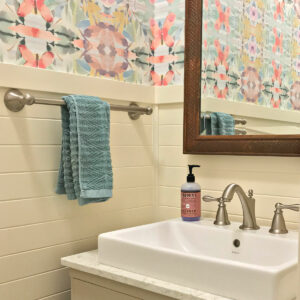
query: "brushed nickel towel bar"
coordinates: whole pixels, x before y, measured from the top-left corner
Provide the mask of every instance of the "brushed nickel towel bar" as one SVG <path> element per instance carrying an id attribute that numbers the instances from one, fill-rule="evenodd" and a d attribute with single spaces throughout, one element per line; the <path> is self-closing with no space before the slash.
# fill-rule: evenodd
<path id="1" fill-rule="evenodd" d="M 248 122 L 244 119 L 234 118 L 235 124 L 238 125 L 246 125 L 247 123 Z M 210 117 L 209 112 L 206 112 L 200 115 L 204 117 L 205 115 L 205 118 L 210 119 Z"/>
<path id="2" fill-rule="evenodd" d="M 6 106 L 10 111 L 17 112 L 21 111 L 25 105 L 39 104 L 46 105 L 54 105 L 61 106 L 66 105 L 64 101 L 60 99 L 53 99 L 37 98 L 32 95 L 27 93 L 23 93 L 17 89 L 9 89 L 4 96 L 4 101 Z M 154 110 L 150 107 L 145 107 L 147 108 L 140 107 L 135 103 L 130 103 L 129 106 L 116 105 L 112 104 L 110 106 L 111 110 L 128 112 L 130 119 L 135 120 L 139 119 L 142 114 L 151 115 Z"/>

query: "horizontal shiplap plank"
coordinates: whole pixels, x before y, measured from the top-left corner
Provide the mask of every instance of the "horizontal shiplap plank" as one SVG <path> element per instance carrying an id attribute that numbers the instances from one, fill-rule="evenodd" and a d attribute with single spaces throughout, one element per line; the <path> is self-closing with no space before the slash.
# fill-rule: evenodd
<path id="1" fill-rule="evenodd" d="M 0 173 L 23 172 L 46 171 L 53 170 L 57 170 L 59 166 L 60 154 L 61 149 L 60 145 L 53 146 L 49 145 L 39 146 L 30 146 L 26 145 L 20 146 L 16 145 L 14 146 L 0 146 Z"/>
<path id="2" fill-rule="evenodd" d="M 145 207 L 116 211 L 104 213 L 100 213 L 95 210 L 94 213 L 69 219 L 18 227 L 3 229 L 0 230 L 0 256 L 4 256 L 51 246 L 91 237 L 103 232 L 110 231 L 116 229 L 138 225 L 152 221 L 152 206 L 147 206 Z M 95 206 L 98 204 L 89 204 Z"/>
<path id="3" fill-rule="evenodd" d="M 146 206 L 150 206 L 152 204 L 153 196 L 153 186 L 149 187 L 140 187 L 120 189 L 114 189 L 113 194 L 113 198 L 101 203 L 97 205 L 91 205 L 79 206 L 77 201 L 67 200 L 66 196 L 55 196 L 36 198 L 5 201 L 0 201 L 0 229 L 34 224 L 58 220 L 68 219 L 73 217 L 87 215 L 95 212 L 96 209 L 100 213 L 105 213 L 109 211 L 134 208 Z"/>
<path id="4" fill-rule="evenodd" d="M 57 171 L 49 171 L 45 172 L 0 174 L 0 188 L 1 192 L 0 196 L 0 200 L 31 198 L 53 196 L 55 195 L 55 191 L 58 173 Z M 143 186 L 153 186 L 154 180 L 154 172 L 152 167 L 128 167 L 124 168 L 114 168 L 113 171 L 114 188 L 127 188 Z"/>
<path id="5" fill-rule="evenodd" d="M 255 194 L 254 196 L 256 200 L 256 217 L 264 219 L 272 219 L 274 214 L 274 207 L 277 202 L 288 204 L 300 203 L 300 198 L 278 197 L 274 196 L 260 195 Z M 159 206 L 167 206 L 180 208 L 181 203 L 180 188 L 171 187 L 167 187 L 161 186 L 159 189 Z M 239 199 L 236 194 L 233 200 L 229 203 L 227 203 L 227 209 L 228 213 L 236 215 L 242 215 L 242 207 Z M 299 221 L 299 213 L 287 209 L 284 213 L 285 219 L 287 222 L 291 222 L 296 223 Z M 201 206 L 203 210 L 212 212 L 216 212 L 218 207 L 218 202 L 207 202 L 201 201 Z M 209 195 L 215 197 L 220 197 L 223 191 L 202 190 L 202 196 Z"/>
<path id="6" fill-rule="evenodd" d="M 129 168 L 119 168 L 115 170 L 114 171 L 114 184 L 115 188 L 131 188 L 141 186 L 153 186 L 154 184 L 154 171 L 153 167 L 133 167 Z"/>
<path id="7" fill-rule="evenodd" d="M 183 126 L 181 125 L 161 125 L 163 126 L 159 126 L 159 145 L 162 146 L 181 146 L 183 143 Z"/>
<path id="8" fill-rule="evenodd" d="M 69 290 L 59 293 L 49 296 L 38 299 L 40 300 L 71 300 L 71 294 L 70 290 Z"/>
<path id="9" fill-rule="evenodd" d="M 15 199 L 30 198 L 36 197 L 51 196 L 55 194 L 55 186 L 56 186 L 58 171 L 49 171 L 48 172 L 20 173 L 0 174 L 0 191 L 1 189 L 0 197 L 0 201 L 3 200 Z"/>
<path id="10" fill-rule="evenodd" d="M 126 145 L 135 146 L 150 146 L 153 144 L 152 129 L 152 125 L 138 126 L 138 124 L 111 124 L 111 135 L 110 142 L 111 146 L 128 146 Z"/>
<path id="11" fill-rule="evenodd" d="M 39 119 L 32 119 L 16 118 L 0 117 L 0 127 L 4 129 L 0 131 L 0 145 L 61 145 L 61 120 Z M 138 145 L 138 146 L 145 145 L 152 145 L 152 125 L 139 126 L 135 124 L 117 124 L 113 123 L 111 126 L 111 146 Z"/>
<path id="12" fill-rule="evenodd" d="M 16 172 L 15 173 L 27 172 L 50 171 L 56 170 L 59 168 L 61 147 L 59 145 L 55 146 L 48 145 L 42 146 L 30 146 L 26 145 L 20 146 L 0 146 L 0 174 Z M 145 166 L 152 166 L 153 162 L 152 146 L 145 147 L 143 146 L 126 146 L 120 147 L 116 146 L 111 148 L 111 153 L 113 166 L 118 167 Z"/>
<path id="13" fill-rule="evenodd" d="M 222 191 L 229 183 L 237 183 L 242 186 L 246 190 L 253 189 L 255 194 L 300 198 L 300 173 L 283 173 L 283 176 L 279 173 L 264 171 L 266 172 L 259 171 L 261 172 L 242 170 L 222 170 L 212 169 L 207 166 L 206 168 L 203 167 L 200 172 L 195 170 L 196 181 L 202 186 L 202 189 L 209 190 L 213 190 Z M 165 186 L 171 186 L 176 187 L 181 186 L 184 181 L 187 170 L 185 167 L 160 167 L 159 170 L 160 185 Z"/>
<path id="14" fill-rule="evenodd" d="M 40 249 L 21 253 L 0 258 L 0 270 L 5 270 L 5 272 L 0 272 L 0 284 L 3 283 L 31 276 L 61 268 L 61 257 L 63 257 L 82 252 L 88 251 L 97 248 L 97 235 L 95 237 L 78 241 L 72 242 L 66 244 L 62 244 Z"/>
<path id="15" fill-rule="evenodd" d="M 19 280 L 13 281 L 8 283 L 0 284 L 0 299 L 11 300 L 29 300 L 42 298 L 50 295 L 68 290 L 70 287 L 70 282 L 67 268 L 62 268 L 60 269 L 29 277 Z"/>
<path id="16" fill-rule="evenodd" d="M 161 105 L 159 108 L 159 124 L 162 125 L 175 125 L 173 124 L 182 125 L 183 123 L 183 103 L 179 104 L 167 105 Z"/>
<path id="17" fill-rule="evenodd" d="M 117 167 L 121 167 L 144 166 L 152 166 L 154 158 L 153 157 L 153 147 L 151 146 L 124 146 L 122 147 L 118 146 L 114 146 L 116 147 L 111 147 L 111 156 L 113 165 Z"/>
<path id="18" fill-rule="evenodd" d="M 24 145 L 34 144 L 39 145 L 59 145 L 61 142 L 61 121 L 57 120 L 53 120 L 47 119 L 43 120 L 39 119 L 32 119 L 14 118 L 0 117 L 0 128 L 3 128 L 0 132 L 0 145 L 15 145 L 19 144 Z"/>
<path id="19" fill-rule="evenodd" d="M 241 170 L 255 172 L 263 172 L 286 173 L 300 173 L 300 159 L 296 157 L 271 157 L 231 156 L 198 155 L 183 155 L 183 150 L 182 146 L 161 146 L 159 149 L 159 162 L 160 166 L 181 167 L 187 167 L 188 164 L 200 164 L 202 168 L 198 171 L 202 173 L 203 168 L 207 169 L 208 168 L 214 170 Z"/>
<path id="20" fill-rule="evenodd" d="M 22 146 L 14 145 L 8 146 L 0 146 L 0 173 L 23 172 L 48 171 L 59 169 L 61 147 L 60 145 L 39 145 L 41 146 L 33 145 L 24 145 Z M 116 146 L 111 148 L 111 153 L 113 165 L 117 167 L 146 166 L 152 166 L 153 162 L 153 152 L 152 146 Z"/>
<path id="21" fill-rule="evenodd" d="M 136 208 L 144 206 L 150 206 L 153 204 L 154 190 L 154 186 L 138 187 L 137 185 L 137 187 L 121 189 L 115 189 L 113 192 L 113 197 L 114 201 L 112 200 L 111 202 L 113 206 L 112 208 L 115 209 L 127 209 Z"/>

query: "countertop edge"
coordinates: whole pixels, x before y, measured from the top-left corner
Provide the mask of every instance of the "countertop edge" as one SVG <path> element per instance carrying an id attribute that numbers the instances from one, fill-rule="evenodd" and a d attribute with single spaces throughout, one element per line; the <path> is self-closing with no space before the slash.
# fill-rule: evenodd
<path id="1" fill-rule="evenodd" d="M 97 250 L 93 250 L 62 258 L 61 260 L 61 264 L 70 268 L 98 276 L 132 286 L 173 298 L 191 300 L 230 300 L 230 299 L 210 294 L 197 290 L 175 284 L 150 277 L 120 269 L 110 266 L 98 263 L 97 258 Z"/>

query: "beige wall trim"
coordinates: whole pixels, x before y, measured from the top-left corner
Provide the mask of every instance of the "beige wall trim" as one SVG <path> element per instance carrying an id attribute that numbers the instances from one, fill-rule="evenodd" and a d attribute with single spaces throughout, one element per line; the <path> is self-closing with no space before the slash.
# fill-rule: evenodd
<path id="1" fill-rule="evenodd" d="M 3 87 L 25 89 L 35 91 L 39 91 L 66 94 L 82 94 L 96 96 L 105 99 L 129 101 L 148 103 L 154 103 L 155 93 L 154 87 L 150 86 L 122 82 L 115 80 L 84 76 L 41 69 L 35 69 L 27 67 L 0 63 L 0 86 Z"/>

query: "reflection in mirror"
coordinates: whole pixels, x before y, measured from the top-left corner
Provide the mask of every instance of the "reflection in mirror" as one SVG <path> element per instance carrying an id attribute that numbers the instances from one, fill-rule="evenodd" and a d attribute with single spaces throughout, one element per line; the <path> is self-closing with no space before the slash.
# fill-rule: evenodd
<path id="1" fill-rule="evenodd" d="M 247 125 L 246 119 L 236 118 L 232 115 L 219 112 L 218 113 L 214 112 L 205 112 L 201 114 L 201 124 L 200 126 L 202 135 L 247 135 L 247 130 L 241 127 L 239 129 L 237 126 Z"/>
<path id="2" fill-rule="evenodd" d="M 213 1 L 203 1 L 202 36 L 202 76 L 201 81 L 202 95 L 201 99 L 200 130 L 200 135 L 255 135 L 300 134 L 300 14 L 294 1 L 246 0 L 217 0 Z"/>

